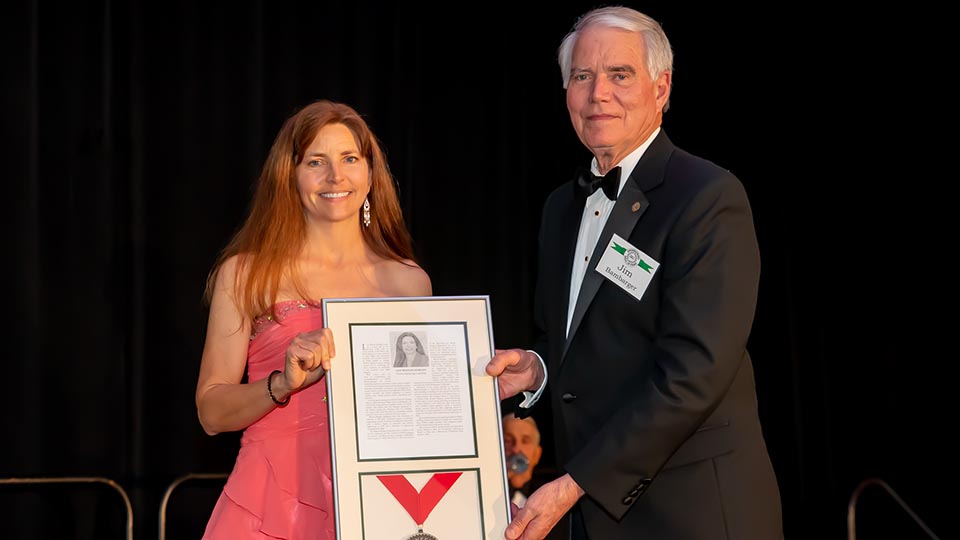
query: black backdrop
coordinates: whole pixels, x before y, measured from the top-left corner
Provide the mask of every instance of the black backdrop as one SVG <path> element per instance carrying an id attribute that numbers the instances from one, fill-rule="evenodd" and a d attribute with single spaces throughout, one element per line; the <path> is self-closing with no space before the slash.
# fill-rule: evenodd
<path id="1" fill-rule="evenodd" d="M 208 438 L 197 423 L 193 397 L 206 317 L 200 294 L 211 263 L 241 220 L 268 147 L 286 115 L 317 97 L 349 102 L 364 114 L 386 148 L 419 258 L 432 277 L 437 295 L 490 294 L 498 347 L 529 345 L 536 228 L 544 196 L 589 158 L 568 124 L 555 49 L 575 17 L 595 4 L 568 0 L 539 9 L 516 2 L 491 1 L 432 8 L 367 0 L 320 2 L 47 2 L 24 0 L 8 4 L 1 19 L 4 270 L 11 273 L 6 328 L 0 477 L 94 475 L 114 478 L 132 495 L 137 538 L 155 538 L 160 497 L 170 481 L 187 472 L 227 472 L 239 442 L 235 433 Z M 664 125 L 675 144 L 730 168 L 743 181 L 752 200 L 763 258 L 761 293 L 751 345 L 765 432 L 783 495 L 787 538 L 845 538 L 846 501 L 862 478 L 883 477 L 942 538 L 958 530 L 947 514 L 956 473 L 947 436 L 957 408 L 949 405 L 954 354 L 948 198 L 941 193 L 955 180 L 938 161 L 939 151 L 919 153 L 943 120 L 918 61 L 936 48 L 937 32 L 918 31 L 918 21 L 939 18 L 915 4 L 904 14 L 849 12 L 809 4 L 759 8 L 650 2 L 633 5 L 661 20 L 676 49 L 674 92 Z M 3 538 L 121 538 L 123 507 L 108 489 L 13 488 L 0 489 Z M 919 531 L 877 490 L 865 493 L 860 506 L 861 538 L 922 538 Z M 196 538 L 219 486 L 200 482 L 185 486 L 170 506 L 171 538 Z"/>

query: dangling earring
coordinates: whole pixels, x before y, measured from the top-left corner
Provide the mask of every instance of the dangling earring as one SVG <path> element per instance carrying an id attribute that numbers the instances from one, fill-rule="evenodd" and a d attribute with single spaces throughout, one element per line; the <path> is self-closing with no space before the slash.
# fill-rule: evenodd
<path id="1" fill-rule="evenodd" d="M 369 199 L 366 197 L 363 206 L 363 223 L 365 227 L 369 227 L 371 221 L 370 206 Z"/>

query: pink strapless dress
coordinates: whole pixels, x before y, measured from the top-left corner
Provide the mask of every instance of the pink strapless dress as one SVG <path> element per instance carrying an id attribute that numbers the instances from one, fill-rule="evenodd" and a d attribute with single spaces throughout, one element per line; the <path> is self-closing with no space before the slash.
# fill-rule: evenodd
<path id="1" fill-rule="evenodd" d="M 290 539 L 331 540 L 335 538 L 330 447 L 325 380 L 291 396 L 288 406 L 275 408 L 244 431 L 236 464 L 213 511 L 203 536 L 204 540 Z M 263 317 L 254 322 L 247 360 L 248 380 L 259 381 L 276 369 L 283 369 L 286 349 L 297 333 L 314 330 L 323 326 L 321 307 L 295 300 L 276 304 L 278 318 Z"/>

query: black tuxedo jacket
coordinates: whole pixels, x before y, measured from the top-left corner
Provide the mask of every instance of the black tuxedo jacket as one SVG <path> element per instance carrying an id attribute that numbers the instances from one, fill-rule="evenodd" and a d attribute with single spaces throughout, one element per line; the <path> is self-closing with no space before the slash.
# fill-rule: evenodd
<path id="1" fill-rule="evenodd" d="M 545 202 L 539 240 L 539 269 L 535 310 L 542 337 L 535 348 L 547 363 L 558 463 L 587 493 L 578 504 L 591 540 L 643 539 L 773 539 L 782 537 L 779 493 L 758 420 L 753 370 L 746 346 L 755 311 L 760 261 L 750 206 L 740 181 L 730 172 L 674 147 L 662 129 L 636 166 L 619 195 L 587 267 L 568 336 L 565 332 L 572 264 L 583 207 L 570 182 L 556 189 Z M 640 301 L 594 270 L 615 232 L 660 265 Z"/>

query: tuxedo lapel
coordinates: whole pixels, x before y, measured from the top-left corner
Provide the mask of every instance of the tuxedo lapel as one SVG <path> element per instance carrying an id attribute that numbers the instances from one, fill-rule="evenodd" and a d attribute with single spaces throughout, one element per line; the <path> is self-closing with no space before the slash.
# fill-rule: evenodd
<path id="1" fill-rule="evenodd" d="M 585 273 L 574 312 L 572 317 L 569 331 L 566 335 L 560 359 L 561 366 L 570 345 L 586 313 L 605 278 L 595 269 L 605 249 L 609 246 L 614 232 L 625 239 L 629 238 L 637 222 L 650 204 L 644 192 L 653 189 L 663 182 L 665 168 L 674 147 L 662 129 L 634 169 L 620 193 L 589 260 L 590 264 Z M 572 260 L 576 242 L 576 233 L 568 257 Z M 566 281 L 568 291 L 571 269 L 567 268 Z M 566 307 L 569 300 L 569 292 L 566 292 L 567 298 Z"/>
<path id="2" fill-rule="evenodd" d="M 551 310 L 553 317 L 551 331 L 560 336 L 565 335 L 570 298 L 570 284 L 579 229 L 582 218 L 583 201 L 575 201 L 571 196 L 571 203 L 565 208 L 560 224 L 560 231 L 556 236 L 558 243 L 557 251 L 562 258 L 558 259 L 561 263 L 558 273 L 558 279 L 555 283 L 558 290 L 557 295 L 559 300 L 558 309 Z"/>
<path id="3" fill-rule="evenodd" d="M 614 233 L 624 238 L 628 238 L 640 217 L 649 205 L 649 201 L 631 177 L 622 190 L 607 222 L 589 259 L 590 263 L 585 273 L 574 312 L 571 320 L 570 329 L 564 344 L 561 359 L 562 363 L 573 337 L 576 333 L 585 313 L 593 300 L 600 286 L 605 278 L 595 269 L 604 251 L 610 243 Z M 569 284 L 569 271 L 567 281 Z"/>

